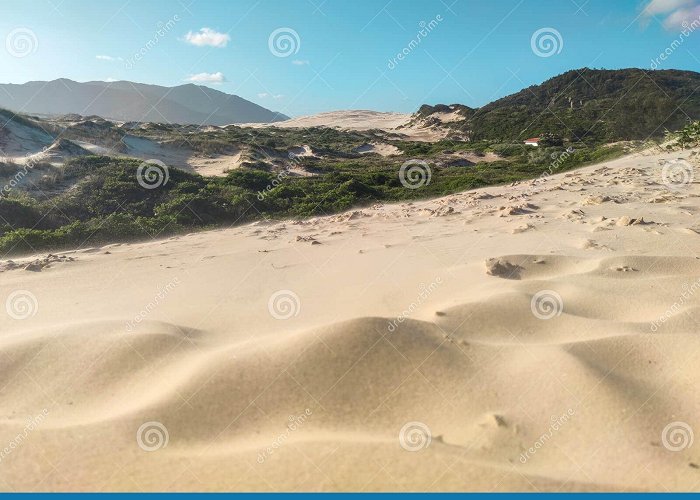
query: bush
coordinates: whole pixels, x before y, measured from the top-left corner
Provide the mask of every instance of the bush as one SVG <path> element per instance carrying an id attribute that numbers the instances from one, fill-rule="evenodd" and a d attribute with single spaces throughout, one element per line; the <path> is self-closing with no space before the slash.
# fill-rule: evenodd
<path id="1" fill-rule="evenodd" d="M 184 231 L 250 221 L 261 217 L 300 217 L 329 214 L 380 201 L 397 201 L 439 196 L 467 189 L 538 177 L 552 161 L 552 153 L 560 154 L 564 148 L 528 148 L 516 143 L 466 144 L 444 141 L 433 144 L 403 143 L 404 148 L 430 155 L 452 150 L 491 150 L 507 159 L 489 163 L 481 163 L 467 169 L 460 167 L 441 167 L 431 161 L 432 181 L 418 190 L 408 190 L 400 183 L 399 170 L 404 159 L 365 157 L 351 160 L 317 159 L 310 162 L 318 175 L 309 177 L 279 176 L 272 172 L 244 168 L 230 172 L 224 178 L 208 178 L 171 168 L 168 182 L 154 189 L 146 189 L 138 183 L 137 172 L 142 161 L 101 157 L 80 157 L 67 162 L 63 174 L 74 186 L 49 199 L 18 196 L 0 199 L 0 251 L 17 253 L 160 237 Z M 588 162 L 606 159 L 624 152 L 622 146 L 593 148 L 577 144 L 577 149 L 557 166 L 559 172 Z"/>

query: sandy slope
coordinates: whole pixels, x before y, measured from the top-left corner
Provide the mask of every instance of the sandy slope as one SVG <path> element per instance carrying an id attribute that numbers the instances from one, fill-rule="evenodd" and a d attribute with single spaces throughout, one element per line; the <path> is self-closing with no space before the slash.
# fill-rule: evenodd
<path id="1" fill-rule="evenodd" d="M 10 117 L 2 115 L 0 118 L 0 160 L 21 163 L 26 160 L 26 158 L 39 153 L 50 147 L 55 140 L 50 134 L 38 126 L 28 126 L 27 124 L 10 119 Z"/>
<path id="2" fill-rule="evenodd" d="M 399 134 L 408 140 L 423 142 L 433 142 L 443 139 L 448 134 L 447 130 L 416 125 L 408 127 L 412 115 L 408 114 L 362 110 L 342 110 L 322 113 L 315 115 L 299 117 L 284 121 L 265 124 L 243 124 L 239 126 L 256 128 L 265 127 L 290 128 L 325 127 L 348 131 L 357 131 L 380 130 L 390 133 Z M 455 120 L 456 114 L 443 113 L 439 115 L 445 119 L 444 124 Z"/>
<path id="3" fill-rule="evenodd" d="M 394 129 L 407 123 L 412 118 L 410 114 L 371 111 L 367 110 L 344 110 L 320 113 L 316 115 L 299 117 L 288 120 L 266 124 L 243 124 L 239 126 L 262 127 L 293 128 L 320 127 L 332 127 L 344 130 L 360 130 L 381 129 L 385 130 Z"/>
<path id="4" fill-rule="evenodd" d="M 111 149 L 80 141 L 75 141 L 81 146 L 95 154 L 141 159 L 147 161 L 156 159 L 176 168 L 197 173 L 206 177 L 219 177 L 224 176 L 230 171 L 241 167 L 243 156 L 241 151 L 233 151 L 229 154 L 223 154 L 207 156 L 196 153 L 190 149 L 177 147 L 167 144 L 163 144 L 150 139 L 133 136 L 126 136 L 124 143 L 128 149 L 123 153 Z"/>
<path id="5" fill-rule="evenodd" d="M 687 153 L 642 154 L 531 183 L 473 191 L 430 201 L 372 208 L 300 222 L 264 223 L 134 245 L 118 245 L 74 253 L 75 262 L 58 263 L 40 273 L 17 271 L 0 273 L 0 295 L 23 320 L 0 314 L 0 447 L 27 434 L 11 452 L 0 458 L 0 490 L 699 490 L 700 444 L 684 448 L 681 434 L 662 435 L 667 425 L 678 421 L 700 430 L 698 349 L 700 316 L 700 188 L 696 182 L 673 192 L 662 183 L 662 162 Z M 29 309 L 19 309 L 18 291 L 29 292 Z M 163 426 L 154 433 L 137 433 L 149 421 Z M 166 428 L 168 445 L 152 452 L 143 449 L 163 443 Z M 41 415 L 41 422 L 28 427 L 27 418 Z"/>
<path id="6" fill-rule="evenodd" d="M 354 149 L 354 152 L 361 154 L 378 154 L 381 156 L 387 157 L 394 156 L 402 154 L 401 150 L 397 147 L 390 144 L 382 143 L 372 143 L 368 144 L 364 144 Z"/>

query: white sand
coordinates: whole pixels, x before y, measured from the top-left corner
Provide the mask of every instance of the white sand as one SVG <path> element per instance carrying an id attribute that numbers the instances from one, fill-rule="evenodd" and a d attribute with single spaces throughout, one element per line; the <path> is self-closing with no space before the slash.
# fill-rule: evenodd
<path id="1" fill-rule="evenodd" d="M 288 158 L 301 157 L 317 157 L 310 146 L 306 145 L 301 145 L 303 146 L 294 147 L 288 150 Z"/>
<path id="2" fill-rule="evenodd" d="M 38 127 L 31 127 L 15 120 L 11 120 L 4 116 L 0 116 L 0 161 L 9 161 L 22 164 L 26 162 L 29 158 L 39 155 L 46 149 L 50 147 L 54 141 L 53 137 L 42 129 Z"/>
<path id="3" fill-rule="evenodd" d="M 188 159 L 187 163 L 189 167 L 199 174 L 205 177 L 221 177 L 225 176 L 231 171 L 240 168 L 243 162 L 243 153 L 240 151 L 234 154 L 214 155 L 210 157 L 197 156 L 193 155 Z"/>
<path id="4" fill-rule="evenodd" d="M 451 123 L 459 121 L 464 120 L 464 115 L 456 111 L 450 112 L 436 112 L 430 115 L 431 118 L 435 118 L 442 123 Z"/>
<path id="5" fill-rule="evenodd" d="M 75 262 L 57 263 L 37 274 L 19 270 L 0 273 L 0 297 L 3 303 L 16 291 L 29 291 L 29 318 L 20 321 L 0 313 L 0 450 L 26 428 L 27 417 L 48 414 L 0 463 L 0 490 L 487 490 L 697 490 L 700 480 L 698 444 L 674 453 L 665 447 L 661 432 L 676 420 L 700 431 L 699 366 L 700 280 L 700 188 L 697 182 L 675 192 L 662 185 L 662 159 L 676 159 L 681 153 L 636 155 L 552 178 L 536 186 L 530 182 L 469 192 L 430 201 L 376 207 L 300 222 L 262 223 L 132 245 L 118 245 L 74 253 Z M 149 453 L 137 445 L 137 430 L 153 420 L 167 428 L 168 446 Z M 562 301 L 550 320 L 536 318 L 531 303 L 544 290 Z M 268 302 L 280 290 L 291 290 L 281 296 L 274 318 Z M 411 422 L 421 432 L 399 434 Z M 654 331 L 652 325 L 668 312 L 669 318 Z M 543 317 L 552 311 L 534 308 Z"/>
<path id="6" fill-rule="evenodd" d="M 147 161 L 155 159 L 163 162 L 170 166 L 197 173 L 205 177 L 222 177 L 232 170 L 240 168 L 244 160 L 242 150 L 233 150 L 228 154 L 220 154 L 208 155 L 198 154 L 186 147 L 180 148 L 167 144 L 163 144 L 150 139 L 132 136 L 126 136 L 125 143 L 129 149 L 124 153 L 85 142 L 75 141 L 79 145 L 95 154 L 105 154 L 110 156 L 136 158 Z"/>
<path id="7" fill-rule="evenodd" d="M 366 144 L 363 144 L 352 151 L 361 154 L 377 154 L 381 156 L 386 157 L 398 155 L 402 154 L 401 150 L 397 147 L 393 145 L 385 143 L 370 143 Z"/>
<path id="8" fill-rule="evenodd" d="M 320 113 L 315 115 L 295 118 L 281 122 L 265 124 L 242 124 L 243 127 L 259 128 L 263 127 L 294 128 L 323 127 L 347 131 L 360 131 L 377 130 L 402 135 L 403 139 L 422 142 L 432 142 L 440 140 L 447 136 L 449 130 L 436 127 L 427 127 L 416 125 L 408 127 L 408 123 L 412 120 L 412 115 L 408 114 L 359 110 L 345 110 Z M 456 113 L 444 113 L 440 116 L 450 115 L 453 119 L 444 121 L 454 121 L 458 118 Z"/>
<path id="9" fill-rule="evenodd" d="M 367 110 L 343 110 L 320 113 L 316 115 L 299 117 L 284 121 L 265 124 L 243 124 L 239 126 L 257 128 L 266 127 L 289 128 L 328 127 L 344 130 L 364 130 L 377 129 L 388 130 L 396 128 L 407 123 L 411 118 L 410 114 L 371 111 Z"/>

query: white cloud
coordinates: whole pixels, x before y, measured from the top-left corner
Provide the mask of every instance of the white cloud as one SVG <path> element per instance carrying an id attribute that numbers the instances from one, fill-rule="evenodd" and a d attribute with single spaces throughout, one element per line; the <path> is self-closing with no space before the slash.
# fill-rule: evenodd
<path id="1" fill-rule="evenodd" d="M 123 61 L 123 58 L 119 57 L 114 57 L 107 55 L 98 55 L 97 54 L 96 59 L 106 61 L 114 62 L 119 61 Z"/>
<path id="2" fill-rule="evenodd" d="M 644 10 L 645 14 L 648 15 L 664 14 L 686 6 L 692 3 L 693 0 L 652 0 L 646 7 Z"/>
<path id="3" fill-rule="evenodd" d="M 642 13 L 647 17 L 658 15 L 666 16 L 663 22 L 664 27 L 668 29 L 682 29 L 690 25 L 695 21 L 700 21 L 700 0 L 651 0 Z"/>
<path id="4" fill-rule="evenodd" d="M 185 80 L 187 81 L 199 83 L 221 83 L 225 82 L 225 76 L 220 71 L 215 73 L 202 73 L 191 75 Z"/>
<path id="5" fill-rule="evenodd" d="M 664 22 L 664 26 L 669 29 L 681 29 L 691 25 L 691 24 L 700 20 L 700 5 L 697 5 L 690 8 L 680 9 L 672 13 Z"/>
<path id="6" fill-rule="evenodd" d="M 200 31 L 195 33 L 191 31 L 185 35 L 185 41 L 188 43 L 199 47 L 208 46 L 220 48 L 226 47 L 230 39 L 229 34 L 217 32 L 209 28 L 204 27 Z"/>
<path id="7" fill-rule="evenodd" d="M 259 93 L 257 94 L 259 98 L 264 99 L 270 97 L 273 99 L 277 100 L 281 99 L 285 96 L 281 94 L 279 94 Z"/>
<path id="8" fill-rule="evenodd" d="M 310 61 L 306 60 L 294 60 L 293 59 L 292 64 L 300 66 L 309 65 L 310 63 Z"/>
<path id="9" fill-rule="evenodd" d="M 259 93 L 258 96 L 260 98 L 265 98 L 269 96 L 269 94 L 267 93 Z"/>

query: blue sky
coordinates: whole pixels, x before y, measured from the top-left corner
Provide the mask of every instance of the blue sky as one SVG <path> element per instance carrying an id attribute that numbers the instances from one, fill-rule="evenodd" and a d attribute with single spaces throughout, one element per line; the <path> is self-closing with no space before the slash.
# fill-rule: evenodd
<path id="1" fill-rule="evenodd" d="M 476 107 L 568 70 L 585 66 L 599 68 L 649 67 L 680 35 L 680 20 L 699 14 L 698 0 L 626 0 L 391 0 L 168 0 L 3 0 L 0 4 L 0 81 L 7 84 L 64 77 L 80 81 L 115 79 L 174 86 L 192 79 L 293 116 L 338 109 L 370 109 L 413 113 L 422 103 L 461 103 Z M 665 61 L 659 61 L 658 68 L 700 70 L 700 29 L 688 35 Z M 555 47 L 543 45 L 547 58 L 532 48 L 533 34 L 545 27 Z M 270 35 L 282 27 L 292 45 L 279 45 L 276 56 L 270 48 Z M 424 24 L 433 21 L 428 33 L 409 49 Z M 401 51 L 407 52 L 403 60 L 390 62 Z"/>

